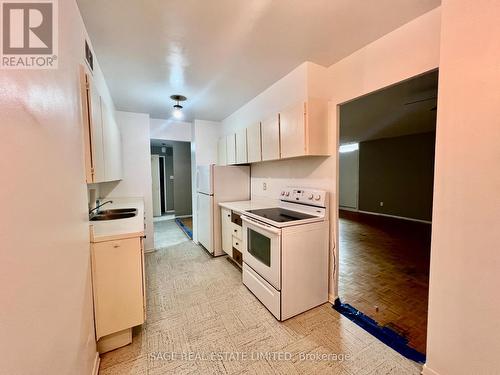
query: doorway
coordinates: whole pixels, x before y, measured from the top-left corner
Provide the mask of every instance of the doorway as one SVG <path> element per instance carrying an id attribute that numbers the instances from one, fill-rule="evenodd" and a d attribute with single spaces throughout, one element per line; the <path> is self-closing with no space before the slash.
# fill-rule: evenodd
<path id="1" fill-rule="evenodd" d="M 163 247 L 168 236 L 168 233 L 173 233 L 171 226 L 175 225 L 181 228 L 188 237 L 192 236 L 192 197 L 191 174 L 191 147 L 190 142 L 186 142 L 156 139 L 151 139 L 152 179 L 153 205 L 153 211 L 155 231 L 155 247 Z"/>
<path id="2" fill-rule="evenodd" d="M 432 217 L 435 135 L 438 81 L 438 71 L 433 71 L 340 105 L 339 190 L 339 299 L 347 307 L 374 321 L 377 326 L 398 335 L 407 346 L 418 354 L 425 355 L 426 347 L 427 315 Z"/>

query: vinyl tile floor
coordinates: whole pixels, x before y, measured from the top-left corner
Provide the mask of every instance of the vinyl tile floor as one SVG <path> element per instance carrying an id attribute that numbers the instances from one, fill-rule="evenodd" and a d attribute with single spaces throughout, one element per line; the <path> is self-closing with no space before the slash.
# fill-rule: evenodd
<path id="1" fill-rule="evenodd" d="M 213 258 L 204 250 L 189 240 L 179 241 L 184 235 L 174 222 L 167 228 L 173 240 L 163 242 L 166 246 L 146 255 L 147 309 L 147 323 L 134 329 L 133 344 L 101 355 L 100 375 L 153 374 L 354 374 L 420 374 L 421 366 L 403 357 L 333 310 L 330 304 L 325 304 L 284 322 L 277 321 L 242 283 L 240 271 L 224 257 Z"/>
<path id="2" fill-rule="evenodd" d="M 169 220 L 154 222 L 155 244 L 155 249 L 159 249 L 169 247 L 189 241 L 189 239 L 185 233 L 179 228 L 174 219 Z"/>

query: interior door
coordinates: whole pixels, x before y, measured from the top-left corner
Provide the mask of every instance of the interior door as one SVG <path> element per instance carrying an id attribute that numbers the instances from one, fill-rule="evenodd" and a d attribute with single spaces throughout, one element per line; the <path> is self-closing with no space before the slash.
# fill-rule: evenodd
<path id="1" fill-rule="evenodd" d="M 197 195 L 197 218 L 198 238 L 198 242 L 204 246 L 212 255 L 214 251 L 213 238 L 213 196 L 205 194 L 199 193 Z"/>
<path id="2" fill-rule="evenodd" d="M 151 155 L 151 161 L 152 183 L 152 187 L 153 209 L 153 216 L 158 217 L 156 216 L 161 216 L 161 191 L 160 186 L 159 159 L 159 155 Z"/>

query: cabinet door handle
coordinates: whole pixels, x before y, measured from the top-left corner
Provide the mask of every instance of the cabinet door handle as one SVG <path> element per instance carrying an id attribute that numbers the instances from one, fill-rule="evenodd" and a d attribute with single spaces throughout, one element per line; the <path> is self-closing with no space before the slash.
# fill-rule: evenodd
<path id="1" fill-rule="evenodd" d="M 114 248 L 118 248 L 121 246 L 118 244 L 114 244 L 113 246 Z"/>

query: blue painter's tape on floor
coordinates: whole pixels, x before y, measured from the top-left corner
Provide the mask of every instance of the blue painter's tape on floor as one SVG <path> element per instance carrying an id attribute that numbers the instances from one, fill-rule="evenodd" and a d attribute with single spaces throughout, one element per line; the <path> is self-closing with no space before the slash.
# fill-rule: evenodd
<path id="1" fill-rule="evenodd" d="M 407 358 L 420 363 L 425 363 L 425 355 L 408 346 L 408 339 L 400 335 L 390 328 L 381 326 L 374 320 L 347 303 L 341 303 L 340 299 L 337 298 L 333 306 L 334 309 L 387 345 Z"/>
<path id="2" fill-rule="evenodd" d="M 186 234 L 191 240 L 193 237 L 191 229 L 184 225 L 184 224 L 182 221 L 182 219 L 176 218 L 175 220 L 176 222 L 179 226 Z"/>

